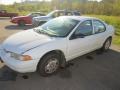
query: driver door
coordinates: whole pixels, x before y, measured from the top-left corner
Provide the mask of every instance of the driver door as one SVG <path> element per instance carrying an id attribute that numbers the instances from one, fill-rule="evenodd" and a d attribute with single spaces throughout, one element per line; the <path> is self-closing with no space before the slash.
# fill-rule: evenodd
<path id="1" fill-rule="evenodd" d="M 83 21 L 78 27 L 75 31 L 70 38 L 70 40 L 68 42 L 68 60 L 71 59 L 72 59 L 79 56 L 89 52 L 93 50 L 95 47 L 95 43 L 96 43 L 94 39 L 95 38 L 93 34 L 93 31 L 92 20 L 85 20 L 87 21 Z"/>

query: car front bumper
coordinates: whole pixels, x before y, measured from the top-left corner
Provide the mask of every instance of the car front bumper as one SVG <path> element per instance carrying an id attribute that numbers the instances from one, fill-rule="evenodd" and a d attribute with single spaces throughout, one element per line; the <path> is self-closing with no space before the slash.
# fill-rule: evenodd
<path id="1" fill-rule="evenodd" d="M 8 55 L 3 52 L 5 50 L 0 49 L 0 55 L 1 59 L 5 64 L 6 65 L 13 70 L 21 73 L 31 72 L 35 72 L 37 68 L 37 65 L 39 60 L 35 60 L 25 61 L 16 60 L 13 58 L 12 58 Z"/>

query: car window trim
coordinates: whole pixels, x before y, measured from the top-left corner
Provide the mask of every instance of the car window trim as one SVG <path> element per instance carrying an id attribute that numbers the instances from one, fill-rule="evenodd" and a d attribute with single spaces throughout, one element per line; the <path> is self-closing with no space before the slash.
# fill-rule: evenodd
<path id="1" fill-rule="evenodd" d="M 106 31 L 106 25 L 100 20 L 96 19 L 93 19 L 92 21 L 93 29 L 94 33 L 92 34 L 98 34 L 102 33 Z M 102 24 L 104 25 L 105 29 L 103 32 L 101 32 L 95 33 L 95 29 L 93 23 L 94 21 L 98 21 Z"/>
<path id="2" fill-rule="evenodd" d="M 79 23 L 77 27 L 75 28 L 74 32 L 70 35 L 69 40 L 73 40 L 75 39 L 71 39 L 71 38 L 77 29 L 80 25 L 81 24 L 86 21 L 91 21 L 92 27 L 92 34 L 90 35 L 85 36 L 85 37 L 89 36 L 94 35 L 94 32 L 92 19 L 87 19 L 89 20 L 85 20 Z M 77 39 L 79 38 L 74 38 Z"/>

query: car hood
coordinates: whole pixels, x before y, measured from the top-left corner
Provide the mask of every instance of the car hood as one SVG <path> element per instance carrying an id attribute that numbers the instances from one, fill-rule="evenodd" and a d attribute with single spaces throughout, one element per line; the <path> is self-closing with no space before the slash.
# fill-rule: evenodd
<path id="1" fill-rule="evenodd" d="M 13 35 L 3 42 L 2 46 L 4 50 L 5 49 L 7 51 L 13 52 L 16 53 L 21 54 L 27 51 L 39 46 L 54 40 L 55 38 L 54 37 L 50 37 L 46 35 L 40 34 L 36 32 L 33 30 L 26 30 L 28 31 L 23 31 Z"/>

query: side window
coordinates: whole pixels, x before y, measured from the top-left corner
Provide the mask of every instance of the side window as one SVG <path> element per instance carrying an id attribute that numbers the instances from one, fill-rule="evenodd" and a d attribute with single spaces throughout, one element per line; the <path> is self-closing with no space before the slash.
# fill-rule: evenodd
<path id="1" fill-rule="evenodd" d="M 95 34 L 100 33 L 105 31 L 106 29 L 105 25 L 100 21 L 98 20 L 93 20 L 93 25 Z"/>
<path id="2" fill-rule="evenodd" d="M 33 13 L 32 12 L 31 17 L 36 17 L 40 15 L 37 13 Z"/>
<path id="3" fill-rule="evenodd" d="M 66 12 L 67 17 L 68 16 L 71 16 L 73 14 L 70 12 Z"/>
<path id="4" fill-rule="evenodd" d="M 56 12 L 54 13 L 53 13 L 52 17 L 54 18 L 58 17 L 59 13 L 60 12 Z"/>
<path id="5" fill-rule="evenodd" d="M 78 12 L 74 12 L 74 15 L 79 16 L 80 16 L 80 13 Z"/>
<path id="6" fill-rule="evenodd" d="M 60 12 L 58 16 L 64 16 L 64 12 Z"/>
<path id="7" fill-rule="evenodd" d="M 91 20 L 87 20 L 87 21 L 82 22 L 78 27 L 74 34 L 76 35 L 87 36 L 94 34 L 93 33 L 92 21 Z"/>

